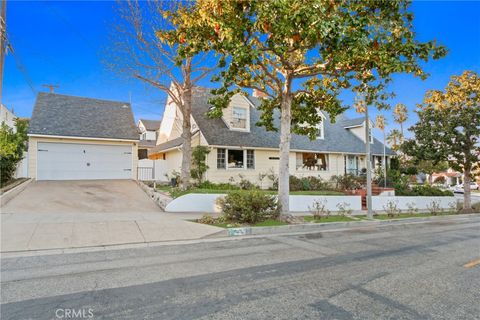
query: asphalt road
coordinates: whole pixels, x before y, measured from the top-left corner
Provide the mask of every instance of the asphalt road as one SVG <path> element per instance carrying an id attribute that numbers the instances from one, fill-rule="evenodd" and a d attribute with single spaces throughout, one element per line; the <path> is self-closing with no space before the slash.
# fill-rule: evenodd
<path id="1" fill-rule="evenodd" d="M 465 265 L 480 258 L 480 216 L 452 222 L 437 222 L 375 229 L 356 229 L 340 232 L 253 238 L 247 239 L 96 252 L 2 259 L 2 294 L 1 319 L 274 319 L 480 319 L 480 264 Z"/>

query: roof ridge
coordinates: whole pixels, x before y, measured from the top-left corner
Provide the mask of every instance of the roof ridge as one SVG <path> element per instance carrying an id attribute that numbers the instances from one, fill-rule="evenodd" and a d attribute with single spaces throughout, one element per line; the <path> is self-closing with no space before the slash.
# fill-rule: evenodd
<path id="1" fill-rule="evenodd" d="M 130 102 L 115 100 L 108 99 L 94 98 L 82 96 L 74 95 L 63 94 L 57 93 L 43 92 L 39 92 L 37 96 L 44 95 L 52 95 L 74 98 L 92 100 L 108 102 L 112 102 L 121 104 L 125 104 L 131 107 L 131 103 Z"/>

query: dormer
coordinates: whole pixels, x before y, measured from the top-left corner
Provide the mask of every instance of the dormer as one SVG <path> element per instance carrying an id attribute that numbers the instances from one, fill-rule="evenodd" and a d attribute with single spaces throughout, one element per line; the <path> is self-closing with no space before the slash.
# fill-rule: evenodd
<path id="1" fill-rule="evenodd" d="M 149 140 L 156 141 L 158 137 L 159 129 L 160 129 L 161 121 L 157 120 L 140 119 L 138 122 L 137 126 L 139 130 L 140 136 L 140 140 Z"/>
<path id="2" fill-rule="evenodd" d="M 254 106 L 246 97 L 240 94 L 235 94 L 232 98 L 228 107 L 223 110 L 223 114 L 222 118 L 225 123 L 230 130 L 239 131 L 250 132 L 250 108 Z"/>
<path id="3" fill-rule="evenodd" d="M 345 129 L 349 130 L 355 135 L 365 142 L 366 141 L 365 126 L 365 120 L 362 116 L 361 118 L 349 119 L 345 119 L 339 122 L 339 124 L 343 126 Z M 369 127 L 370 131 L 369 138 L 370 143 L 374 143 L 373 137 L 372 130 L 374 126 L 373 122 L 370 119 L 369 123 Z"/>

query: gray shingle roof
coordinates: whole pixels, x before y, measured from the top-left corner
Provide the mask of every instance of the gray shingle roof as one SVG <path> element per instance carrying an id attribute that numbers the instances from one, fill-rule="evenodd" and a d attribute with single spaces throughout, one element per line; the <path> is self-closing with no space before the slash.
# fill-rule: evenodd
<path id="1" fill-rule="evenodd" d="M 149 149 L 148 153 L 150 154 L 154 154 L 166 150 L 182 145 L 183 139 L 180 137 L 171 140 L 158 145 L 150 149 Z"/>
<path id="2" fill-rule="evenodd" d="M 349 119 L 344 118 L 338 121 L 339 122 L 337 123 L 345 128 L 360 126 L 362 126 L 364 122 L 364 118 L 362 117 L 359 118 Z"/>
<path id="3" fill-rule="evenodd" d="M 150 148 L 156 146 L 156 140 L 140 140 L 138 144 L 139 148 L 143 147 L 146 148 Z"/>
<path id="4" fill-rule="evenodd" d="M 250 132 L 233 131 L 229 129 L 222 119 L 210 119 L 206 115 L 209 109 L 208 100 L 211 96 L 209 89 L 201 88 L 195 88 L 193 96 L 193 100 L 192 115 L 199 127 L 205 138 L 210 145 L 225 146 L 253 147 L 270 148 L 278 148 L 280 139 L 279 132 L 275 132 L 267 131 L 264 127 L 260 127 L 255 125 L 260 119 L 260 110 L 253 108 L 250 109 Z M 350 131 L 337 123 L 331 123 L 328 114 L 325 114 L 326 118 L 324 130 L 324 139 L 311 140 L 306 136 L 292 134 L 291 150 L 301 150 L 365 154 L 365 143 Z M 383 155 L 383 144 L 375 138 L 371 148 L 372 154 L 377 155 Z M 261 101 L 253 97 L 248 98 L 254 105 L 259 106 Z M 279 112 L 275 118 L 276 127 L 279 128 Z M 385 152 L 389 155 L 396 154 L 387 147 Z M 336 118 L 343 123 L 346 119 L 344 115 Z"/>
<path id="5" fill-rule="evenodd" d="M 148 131 L 155 131 L 159 129 L 162 121 L 158 120 L 140 119 L 140 120 Z"/>
<path id="6" fill-rule="evenodd" d="M 129 103 L 55 94 L 40 92 L 37 97 L 29 127 L 29 134 L 81 137 L 122 139 L 133 140 L 139 140 L 139 135 L 133 117 L 132 111 Z"/>

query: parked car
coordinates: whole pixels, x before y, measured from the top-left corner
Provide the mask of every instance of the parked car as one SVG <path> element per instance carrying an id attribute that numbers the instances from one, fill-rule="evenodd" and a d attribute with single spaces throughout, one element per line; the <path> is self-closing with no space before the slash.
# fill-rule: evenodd
<path id="1" fill-rule="evenodd" d="M 453 187 L 453 192 L 456 193 L 464 193 L 464 185 L 462 184 L 460 184 Z M 475 182 L 471 182 L 470 185 L 470 190 L 480 190 L 480 186 Z"/>

